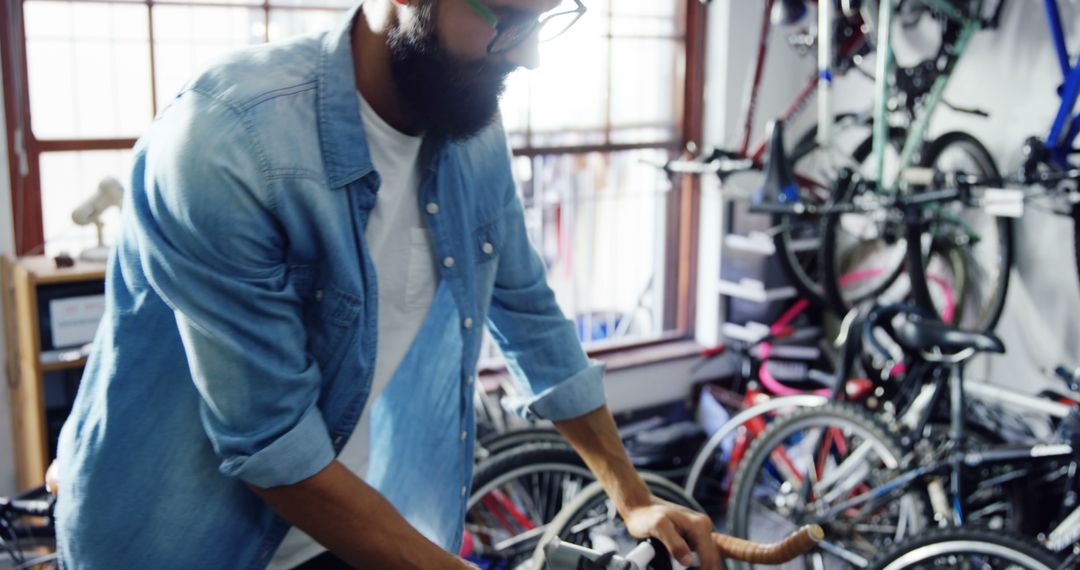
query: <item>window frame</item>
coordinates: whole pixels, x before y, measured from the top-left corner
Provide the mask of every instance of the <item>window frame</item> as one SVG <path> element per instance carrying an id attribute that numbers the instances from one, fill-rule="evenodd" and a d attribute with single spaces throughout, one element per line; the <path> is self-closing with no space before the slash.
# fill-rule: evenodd
<path id="1" fill-rule="evenodd" d="M 52 139 L 40 141 L 33 135 L 30 110 L 23 0 L 0 0 L 0 20 L 6 27 L 0 47 L 8 160 L 15 253 L 20 256 L 40 252 L 44 246 L 44 230 L 40 164 L 42 153 L 69 151 L 128 150 L 137 142 L 135 138 Z M 676 293 L 665 297 L 663 334 L 660 339 L 643 340 L 618 346 L 615 350 L 653 346 L 658 343 L 683 341 L 693 338 L 700 185 L 696 179 L 684 176 L 669 193 L 666 230 L 664 290 Z M 682 95 L 677 111 L 676 140 L 658 143 L 615 144 L 610 142 L 610 121 L 606 121 L 605 144 L 545 147 L 529 146 L 532 133 L 526 133 L 526 146 L 513 148 L 514 156 L 529 156 L 617 151 L 650 148 L 667 149 L 672 155 L 702 143 L 703 125 L 706 9 L 699 0 L 671 0 L 685 2 L 683 36 L 685 64 Z M 269 40 L 271 11 L 276 9 L 293 10 L 345 9 L 340 6 L 307 7 L 273 3 L 267 0 L 260 3 L 232 3 L 144 0 L 68 0 L 147 6 L 151 109 L 155 116 L 158 110 L 154 44 L 154 5 L 166 5 L 262 8 L 264 15 L 264 41 Z M 612 352 L 613 348 L 603 347 L 590 352 L 604 354 Z M 595 0 L 608 3 L 609 11 L 615 0 Z M 609 49 L 608 66 L 610 70 L 612 57 Z"/>

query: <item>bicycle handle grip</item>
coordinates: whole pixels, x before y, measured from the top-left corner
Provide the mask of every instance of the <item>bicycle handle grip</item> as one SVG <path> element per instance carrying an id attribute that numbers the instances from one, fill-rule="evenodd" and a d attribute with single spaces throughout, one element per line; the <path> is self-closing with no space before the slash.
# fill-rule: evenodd
<path id="1" fill-rule="evenodd" d="M 756 564 L 776 565 L 785 563 L 812 550 L 824 537 L 824 531 L 821 526 L 814 524 L 804 526 L 780 541 L 772 544 L 760 544 L 727 535 L 718 535 L 716 542 L 720 556 L 725 559 L 736 560 Z"/>
<path id="2" fill-rule="evenodd" d="M 910 167 L 901 171 L 900 175 L 900 179 L 908 184 L 920 186 L 934 186 L 936 179 L 936 174 L 935 169 L 923 167 Z"/>

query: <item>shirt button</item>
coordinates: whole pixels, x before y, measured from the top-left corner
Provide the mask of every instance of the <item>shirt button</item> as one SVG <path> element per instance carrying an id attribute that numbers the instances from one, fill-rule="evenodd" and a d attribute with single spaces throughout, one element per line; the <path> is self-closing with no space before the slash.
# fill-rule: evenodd
<path id="1" fill-rule="evenodd" d="M 494 246 L 489 242 L 484 242 L 482 245 L 482 251 L 486 254 L 492 254 L 494 250 Z"/>
<path id="2" fill-rule="evenodd" d="M 460 493 L 462 497 L 466 496 L 468 490 L 467 486 L 462 486 L 460 490 Z"/>
<path id="3" fill-rule="evenodd" d="M 463 324 L 464 328 L 469 329 L 471 328 L 473 324 L 473 320 L 471 318 L 467 317 L 463 320 Z"/>
<path id="4" fill-rule="evenodd" d="M 315 297 L 316 301 L 320 301 L 322 300 L 324 296 L 324 292 L 322 289 L 318 289 L 315 293 Z"/>
<path id="5" fill-rule="evenodd" d="M 437 214 L 439 210 L 439 206 L 433 202 L 429 202 L 426 206 L 426 213 L 433 215 Z"/>
<path id="6" fill-rule="evenodd" d="M 462 431 L 460 434 L 460 441 L 464 442 L 467 438 L 467 431 Z"/>
<path id="7" fill-rule="evenodd" d="M 448 268 L 452 268 L 454 266 L 455 262 L 454 258 L 452 257 L 448 257 L 444 258 L 443 263 L 444 267 Z"/>
<path id="8" fill-rule="evenodd" d="M 334 443 L 335 445 L 339 445 L 342 441 L 343 440 L 343 436 L 338 436 L 334 438 Z"/>

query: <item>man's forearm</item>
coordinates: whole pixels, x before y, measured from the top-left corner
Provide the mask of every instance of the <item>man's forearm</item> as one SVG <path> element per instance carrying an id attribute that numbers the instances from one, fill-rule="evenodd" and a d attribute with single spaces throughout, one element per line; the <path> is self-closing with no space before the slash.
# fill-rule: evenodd
<path id="1" fill-rule="evenodd" d="M 619 511 L 625 516 L 627 509 L 648 504 L 651 500 L 651 493 L 633 467 L 626 453 L 612 416 L 607 407 L 603 407 L 576 418 L 555 422 L 556 427 L 582 457 L 589 468 L 601 483 Z"/>
<path id="2" fill-rule="evenodd" d="M 296 484 L 271 488 L 251 487 L 271 508 L 354 567 L 384 569 L 437 569 L 458 570 L 470 567 L 425 538 L 406 521 L 386 499 L 337 461 L 333 461 L 330 465 L 315 475 Z"/>

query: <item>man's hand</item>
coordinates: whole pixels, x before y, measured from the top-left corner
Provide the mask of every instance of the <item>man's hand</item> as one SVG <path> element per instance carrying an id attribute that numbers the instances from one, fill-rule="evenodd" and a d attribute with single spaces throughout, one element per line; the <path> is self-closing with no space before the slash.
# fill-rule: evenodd
<path id="1" fill-rule="evenodd" d="M 55 459 L 47 469 L 45 476 L 45 484 L 47 491 L 55 496 L 58 495 L 60 482 L 59 477 L 59 468 Z"/>
<path id="2" fill-rule="evenodd" d="M 697 551 L 701 569 L 706 570 L 717 570 L 721 568 L 719 555 L 714 541 L 712 520 L 706 515 L 653 497 L 652 504 L 630 508 L 624 515 L 624 522 L 631 535 L 640 539 L 655 537 L 665 545 L 673 557 L 684 566 L 692 566 L 692 553 Z"/>
<path id="3" fill-rule="evenodd" d="M 712 522 L 707 516 L 656 498 L 638 475 L 626 454 L 611 414 L 606 406 L 579 417 L 555 422 L 556 427 L 581 456 L 603 486 L 633 536 L 640 538 L 657 537 L 682 564 L 688 567 L 692 551 L 698 553 L 701 568 L 705 570 L 719 570 L 719 556 L 712 529 Z"/>

